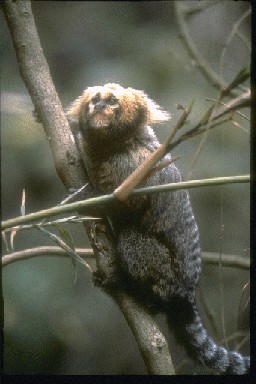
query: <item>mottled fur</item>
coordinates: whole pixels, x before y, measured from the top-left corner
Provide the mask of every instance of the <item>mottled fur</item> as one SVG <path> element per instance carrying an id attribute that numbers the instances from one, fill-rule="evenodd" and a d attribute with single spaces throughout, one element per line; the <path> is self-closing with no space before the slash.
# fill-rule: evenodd
<path id="1" fill-rule="evenodd" d="M 196 305 L 195 292 L 201 269 L 201 254 L 198 230 L 186 190 L 177 191 L 154 194 L 145 198 L 129 198 L 121 213 L 113 215 L 112 219 L 117 238 L 118 268 L 126 280 L 124 285 L 133 287 L 144 296 L 145 303 L 156 306 L 167 314 L 170 325 L 174 330 L 178 340 L 186 346 L 189 355 L 221 373 L 242 374 L 249 372 L 250 359 L 235 352 L 230 352 L 216 344 L 208 335 L 202 324 Z M 112 192 L 160 145 L 149 124 L 169 120 L 169 115 L 165 112 L 142 92 L 131 88 L 125 89 L 116 84 L 107 84 L 102 87 L 90 87 L 74 102 L 67 113 L 70 120 L 77 119 L 83 139 L 87 162 L 86 166 L 93 186 L 99 194 Z M 152 175 L 140 185 L 146 186 L 178 182 L 182 179 L 178 170 L 173 162 Z M 172 157 L 168 154 L 161 161 L 165 162 Z"/>

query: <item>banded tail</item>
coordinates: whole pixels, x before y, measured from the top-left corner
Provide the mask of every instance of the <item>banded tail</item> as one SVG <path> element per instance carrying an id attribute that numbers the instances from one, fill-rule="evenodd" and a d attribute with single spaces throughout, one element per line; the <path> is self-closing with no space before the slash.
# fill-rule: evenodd
<path id="1" fill-rule="evenodd" d="M 220 374 L 241 375 L 250 373 L 250 356 L 244 356 L 235 351 L 228 351 L 223 347 L 217 345 L 209 335 L 203 325 L 195 303 L 191 303 L 188 299 L 180 297 L 174 297 L 169 305 L 170 305 L 170 310 L 167 315 L 170 328 L 173 329 L 178 342 L 186 348 L 188 356 L 195 360 L 198 360 L 206 366 L 215 370 Z"/>

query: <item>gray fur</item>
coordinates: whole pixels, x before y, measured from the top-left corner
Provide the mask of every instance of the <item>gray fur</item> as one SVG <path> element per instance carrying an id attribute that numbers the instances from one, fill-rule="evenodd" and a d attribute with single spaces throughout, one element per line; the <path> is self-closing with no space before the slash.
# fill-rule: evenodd
<path id="1" fill-rule="evenodd" d="M 157 306 L 167 314 L 170 325 L 176 334 L 178 340 L 185 345 L 190 356 L 220 373 L 241 374 L 248 373 L 250 365 L 250 357 L 244 357 L 236 352 L 229 352 L 217 345 L 208 335 L 202 324 L 196 305 L 196 286 L 198 282 L 201 270 L 201 254 L 198 229 L 190 203 L 188 192 L 183 190 L 165 192 L 145 197 L 130 198 L 124 203 L 122 211 L 111 217 L 117 235 L 118 270 L 131 285 L 135 284 L 149 301 L 155 301 Z M 160 145 L 152 129 L 146 125 L 143 113 L 140 126 L 136 127 L 122 125 L 122 135 L 117 132 L 113 135 L 114 130 L 118 131 L 119 127 L 117 123 L 111 125 L 111 129 L 105 131 L 102 141 L 97 137 L 97 131 L 87 127 L 88 121 L 84 111 L 85 117 L 80 117 L 80 128 L 84 141 L 84 146 L 87 159 L 86 166 L 90 177 L 97 193 L 102 194 L 111 193 Z M 139 186 L 152 186 L 181 181 L 181 174 L 173 162 L 148 178 Z M 171 158 L 168 153 L 160 162 L 165 162 Z"/>

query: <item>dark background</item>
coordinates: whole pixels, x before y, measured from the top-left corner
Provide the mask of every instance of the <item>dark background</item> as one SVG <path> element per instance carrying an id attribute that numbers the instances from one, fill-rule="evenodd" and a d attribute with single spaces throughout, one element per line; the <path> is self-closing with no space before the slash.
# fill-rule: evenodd
<path id="1" fill-rule="evenodd" d="M 216 98 L 218 93 L 203 76 L 185 49 L 179 36 L 173 1 L 127 2 L 78 2 L 36 1 L 32 6 L 41 42 L 56 88 L 65 108 L 87 87 L 112 82 L 143 90 L 173 116 L 172 121 L 154 129 L 162 141 L 180 115 L 177 104 L 186 106 L 195 98 L 195 103 L 189 123 L 198 122 L 210 104 L 207 98 Z M 110 297 L 93 287 L 90 274 L 82 265 L 78 265 L 76 282 L 71 260 L 42 257 L 31 260 L 16 262 L 2 271 L 5 316 L 4 331 L 4 361 L 6 374 L 142 374 L 146 371 L 132 334 L 119 310 Z M 35 122 L 32 115 L 33 105 L 20 76 L 9 32 L 1 10 L 0 15 L 1 51 L 1 76 L 2 204 L 2 220 L 20 215 L 22 189 L 26 188 L 26 212 L 30 213 L 56 205 L 62 200 L 66 192 L 55 171 L 51 153 L 41 125 Z M 222 253 L 249 256 L 249 184 L 241 184 L 219 187 L 194 188 L 190 193 L 195 214 L 199 227 L 203 251 L 219 252 L 222 247 Z M 193 179 L 249 174 L 249 122 L 236 114 L 235 119 L 243 128 L 230 123 L 211 131 L 194 166 L 189 169 L 202 137 L 197 137 L 175 148 L 172 154 L 181 158 L 176 162 L 185 179 Z M 236 332 L 238 308 L 243 287 L 248 281 L 248 271 L 223 266 L 220 280 L 219 268 L 204 265 L 199 292 L 200 306 L 207 327 L 216 340 L 222 341 L 220 286 L 224 281 L 224 302 L 226 331 L 228 335 Z M 249 7 L 249 2 L 219 1 L 188 19 L 188 26 L 195 44 L 214 70 L 218 73 L 221 53 L 234 25 Z M 227 48 L 224 69 L 224 79 L 229 83 L 250 60 L 250 49 L 241 36 L 236 35 Z M 18 232 L 14 240 L 15 250 L 53 243 L 35 230 Z M 203 373 L 202 367 L 191 364 L 181 348 L 170 341 L 173 359 L 178 368 L 178 373 Z M 80 225 L 65 225 L 73 237 L 76 246 L 82 247 L 89 246 Z M 250 17 L 238 29 L 250 44 Z M 157 320 L 166 336 L 170 338 L 164 318 L 158 315 Z M 210 2 L 182 1 L 185 6 L 192 7 Z M 227 343 L 230 348 L 236 345 L 237 340 L 235 336 Z M 248 353 L 248 344 L 240 350 Z M 221 241 L 221 224 L 225 225 Z M 250 111 L 243 111 L 248 117 Z"/>

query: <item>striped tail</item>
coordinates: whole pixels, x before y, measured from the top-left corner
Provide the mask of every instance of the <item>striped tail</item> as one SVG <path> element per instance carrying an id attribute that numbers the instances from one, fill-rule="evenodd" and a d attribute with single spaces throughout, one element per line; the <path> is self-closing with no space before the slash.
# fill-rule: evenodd
<path id="1" fill-rule="evenodd" d="M 168 322 L 170 327 L 174 332 L 178 342 L 186 348 L 188 354 L 193 360 L 198 360 L 206 366 L 215 370 L 219 373 L 222 374 L 238 375 L 250 373 L 250 357 L 242 355 L 234 351 L 227 351 L 224 347 L 218 346 L 208 334 L 203 325 L 195 303 L 191 303 L 188 299 L 180 297 L 174 297 L 169 305 Z"/>

